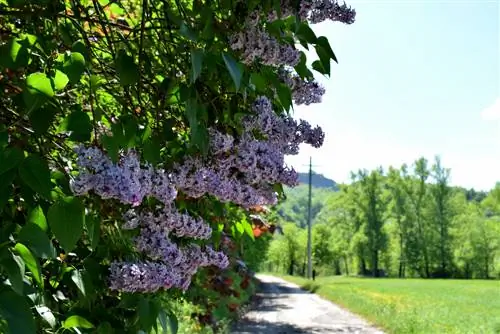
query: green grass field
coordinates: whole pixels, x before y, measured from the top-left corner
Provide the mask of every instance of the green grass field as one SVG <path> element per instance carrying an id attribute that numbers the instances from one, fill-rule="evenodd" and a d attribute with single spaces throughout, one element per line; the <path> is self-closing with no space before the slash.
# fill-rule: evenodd
<path id="1" fill-rule="evenodd" d="M 500 333 L 500 281 L 470 280 L 381 279 L 334 277 L 319 277 L 313 282 L 300 277 L 282 276 L 281 277 L 319 295 L 361 316 L 389 333 L 421 333 L 430 334 L 453 333 L 482 333 L 487 334 Z"/>

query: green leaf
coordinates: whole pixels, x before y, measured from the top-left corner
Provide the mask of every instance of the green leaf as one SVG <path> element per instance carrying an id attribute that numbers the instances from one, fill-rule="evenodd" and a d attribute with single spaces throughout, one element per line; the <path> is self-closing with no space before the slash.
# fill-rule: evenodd
<path id="1" fill-rule="evenodd" d="M 242 65 L 235 61 L 233 57 L 229 54 L 223 52 L 222 55 L 223 59 L 228 70 L 232 78 L 235 85 L 237 91 L 238 91 L 240 87 L 243 74 L 243 72 Z"/>
<path id="2" fill-rule="evenodd" d="M 100 224 L 99 220 L 95 217 L 91 216 L 86 216 L 85 221 L 85 226 L 90 243 L 90 246 L 94 251 L 97 246 L 99 242 L 100 238 Z"/>
<path id="3" fill-rule="evenodd" d="M 205 106 L 199 105 L 195 99 L 191 99 L 187 101 L 186 106 L 185 113 L 190 125 L 191 144 L 199 148 L 202 153 L 206 154 L 208 151 L 209 138 L 208 137 L 208 131 L 205 124 L 207 117 L 207 111 Z"/>
<path id="4" fill-rule="evenodd" d="M 68 76 L 66 74 L 59 70 L 55 70 L 55 72 L 53 78 L 51 78 L 55 90 L 63 90 L 66 86 L 68 84 L 69 80 Z"/>
<path id="5" fill-rule="evenodd" d="M 240 223 L 239 221 L 234 223 L 235 228 L 238 233 L 238 236 L 241 236 L 243 234 L 244 230 L 244 228 L 241 222 Z"/>
<path id="6" fill-rule="evenodd" d="M 117 57 L 116 62 L 116 69 L 118 73 L 121 85 L 126 86 L 134 84 L 138 82 L 140 77 L 139 68 L 137 64 L 134 61 L 133 57 L 127 54 L 124 50 L 120 50 Z"/>
<path id="7" fill-rule="evenodd" d="M 264 91 L 267 89 L 268 85 L 265 80 L 263 76 L 258 73 L 252 73 L 250 77 L 250 82 L 256 87 L 257 91 Z"/>
<path id="8" fill-rule="evenodd" d="M 280 83 L 277 87 L 277 93 L 281 103 L 285 110 L 289 111 L 292 106 L 292 94 L 290 89 L 287 85 L 281 84 Z"/>
<path id="9" fill-rule="evenodd" d="M 318 38 L 316 44 L 321 46 L 330 59 L 334 60 L 337 64 L 338 63 L 337 59 L 331 47 L 327 38 L 323 36 L 322 36 Z"/>
<path id="10" fill-rule="evenodd" d="M 35 321 L 29 306 L 24 296 L 20 296 L 8 289 L 5 289 L 0 292 L 0 312 L 1 318 L 5 319 L 7 322 L 9 333 L 15 334 L 19 333 L 26 334 L 36 334 L 36 328 Z"/>
<path id="11" fill-rule="evenodd" d="M 159 312 L 158 317 L 158 321 L 160 324 L 163 330 L 163 334 L 167 334 L 168 332 L 168 318 L 166 313 L 164 309 L 161 309 Z"/>
<path id="12" fill-rule="evenodd" d="M 307 23 L 304 22 L 300 24 L 300 25 L 297 32 L 296 31 L 296 36 L 300 39 L 298 40 L 304 41 L 310 44 L 313 44 L 317 42 L 317 38 L 314 32 Z"/>
<path id="13" fill-rule="evenodd" d="M 94 325 L 84 318 L 76 315 L 73 315 L 69 317 L 63 322 L 62 327 L 66 329 L 77 328 L 88 328 L 86 329 L 94 328 Z"/>
<path id="14" fill-rule="evenodd" d="M 180 26 L 179 33 L 182 36 L 194 42 L 196 42 L 198 37 L 197 36 L 195 32 L 186 25 L 186 23 L 182 22 Z"/>
<path id="15" fill-rule="evenodd" d="M 55 328 L 56 324 L 56 319 L 52 312 L 48 307 L 43 305 L 38 305 L 40 306 L 36 306 L 35 308 L 38 314 L 49 324 L 51 328 Z"/>
<path id="16" fill-rule="evenodd" d="M 299 64 L 295 66 L 295 70 L 299 76 L 303 79 L 309 78 L 311 79 L 314 77 L 311 71 L 308 69 L 307 64 L 307 58 L 304 52 L 301 51 L 301 56 Z"/>
<path id="17" fill-rule="evenodd" d="M 77 40 L 72 44 L 71 51 L 77 53 L 79 53 L 84 56 L 84 57 L 87 62 L 90 61 L 90 54 L 88 49 L 84 42 L 81 40 Z"/>
<path id="18" fill-rule="evenodd" d="M 11 40 L 6 44 L 0 47 L 0 66 L 2 67 L 9 68 L 15 70 L 29 65 L 31 61 L 31 54 L 30 50 L 31 46 L 35 44 L 36 40 L 36 37 L 32 35 L 26 35 L 19 38 L 15 38 Z"/>
<path id="19" fill-rule="evenodd" d="M 312 68 L 318 72 L 322 74 L 327 75 L 328 73 L 324 67 L 321 61 L 317 60 L 312 63 Z"/>
<path id="20" fill-rule="evenodd" d="M 330 73 L 330 57 L 327 52 L 322 46 L 318 45 L 316 45 L 315 48 L 316 52 L 320 59 L 322 66 L 326 73 L 323 73 L 329 75 Z"/>
<path id="21" fill-rule="evenodd" d="M 19 167 L 19 174 L 23 182 L 24 182 L 34 191 L 47 199 L 51 200 L 51 193 L 52 185 L 50 175 L 50 171 L 46 162 L 34 155 L 30 155 L 23 161 Z"/>
<path id="22" fill-rule="evenodd" d="M 75 141 L 82 142 L 89 141 L 91 137 L 91 133 L 93 128 L 89 115 L 85 112 L 80 110 L 76 110 L 69 115 L 65 121 L 65 128 L 67 131 L 71 131 L 70 139 Z"/>
<path id="23" fill-rule="evenodd" d="M 28 224 L 34 224 L 40 227 L 41 230 L 45 232 L 49 229 L 47 223 L 46 218 L 42 209 L 39 205 L 32 210 L 30 212 L 27 220 Z"/>
<path id="24" fill-rule="evenodd" d="M 172 334 L 177 334 L 178 332 L 179 325 L 177 317 L 172 313 L 170 313 L 169 316 L 169 320 L 170 330 Z"/>
<path id="25" fill-rule="evenodd" d="M 85 217 L 84 206 L 78 198 L 72 197 L 66 197 L 53 204 L 48 211 L 48 221 L 52 231 L 64 249 L 67 253 L 74 249 L 83 232 L 83 228 L 85 221 Z"/>
<path id="26" fill-rule="evenodd" d="M 6 272 L 7 276 L 9 280 L 13 290 L 17 293 L 22 296 L 23 294 L 23 287 L 24 285 L 23 280 L 25 272 L 25 265 L 21 257 L 14 254 L 8 249 L 4 248 L 0 254 L 0 263 Z"/>
<path id="27" fill-rule="evenodd" d="M 117 142 L 113 136 L 106 135 L 101 138 L 101 141 L 104 148 L 105 148 L 108 155 L 113 162 L 117 162 L 119 153 L 119 147 L 117 143 Z"/>
<path id="28" fill-rule="evenodd" d="M 144 142 L 143 147 L 143 156 L 145 160 L 153 164 L 154 165 L 158 163 L 160 161 L 161 157 L 160 153 L 161 147 L 160 141 L 158 137 L 154 136 L 154 137 L 150 138 Z"/>
<path id="29" fill-rule="evenodd" d="M 85 57 L 81 53 L 77 52 L 71 52 L 72 54 L 66 55 L 64 64 L 63 65 L 63 70 L 65 74 L 66 74 L 68 78 L 70 83 L 74 84 L 79 82 L 85 70 Z"/>
<path id="30" fill-rule="evenodd" d="M 82 276 L 81 271 L 74 269 L 71 273 L 71 279 L 75 284 L 78 289 L 82 294 L 85 298 L 86 294 L 86 291 L 84 281 Z"/>
<path id="31" fill-rule="evenodd" d="M 23 152 L 19 149 L 14 147 L 15 148 L 7 148 L 4 150 L 0 150 L 0 175 L 18 166 L 22 161 L 24 157 L 24 156 Z"/>
<path id="32" fill-rule="evenodd" d="M 145 330 L 148 334 L 150 332 L 154 324 L 156 324 L 156 320 L 159 314 L 159 309 L 155 303 L 150 300 L 146 298 L 142 297 L 139 301 L 138 306 L 138 311 L 139 321 L 141 325 L 141 329 Z"/>
<path id="33" fill-rule="evenodd" d="M 191 82 L 194 83 L 197 79 L 201 73 L 202 69 L 204 52 L 200 49 L 196 49 L 191 52 L 192 73 L 191 74 Z"/>
<path id="34" fill-rule="evenodd" d="M 50 240 L 45 232 L 41 229 L 39 225 L 32 223 L 28 223 L 20 230 L 18 237 L 19 241 L 29 246 L 32 251 L 39 257 L 44 259 L 51 258 L 55 258 L 56 254 L 55 250 Z"/>
<path id="35" fill-rule="evenodd" d="M 27 247 L 21 243 L 17 243 L 14 248 L 14 250 L 22 259 L 27 268 L 32 272 L 34 279 L 42 289 L 44 285 L 42 278 L 40 265 L 38 261 Z"/>
<path id="36" fill-rule="evenodd" d="M 45 134 L 54 120 L 55 116 L 57 112 L 55 108 L 50 104 L 49 104 L 33 110 L 29 115 L 29 119 L 31 123 L 32 127 L 36 134 L 40 135 Z"/>
<path id="37" fill-rule="evenodd" d="M 27 112 L 28 114 L 33 110 L 38 108 L 49 99 L 54 96 L 54 92 L 52 87 L 52 83 L 49 77 L 45 73 L 37 72 L 29 75 L 26 79 L 26 88 L 23 92 L 23 98 L 28 110 Z"/>
<path id="38" fill-rule="evenodd" d="M 248 220 L 247 219 L 243 219 L 241 222 L 244 230 L 247 235 L 253 240 L 254 240 L 254 235 L 253 231 L 252 226 Z"/>

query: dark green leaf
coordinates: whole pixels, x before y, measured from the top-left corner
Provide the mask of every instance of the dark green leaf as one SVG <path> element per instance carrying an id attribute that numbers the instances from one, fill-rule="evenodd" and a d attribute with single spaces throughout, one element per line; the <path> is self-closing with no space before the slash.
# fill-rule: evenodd
<path id="1" fill-rule="evenodd" d="M 177 317 L 172 313 L 170 313 L 169 316 L 169 320 L 170 330 L 172 334 L 177 334 L 178 332 L 178 328 L 179 326 Z"/>
<path id="2" fill-rule="evenodd" d="M 95 217 L 91 216 L 86 216 L 85 221 L 85 226 L 90 243 L 90 246 L 94 251 L 97 246 L 99 242 L 100 236 L 100 224 L 99 220 Z"/>
<path id="3" fill-rule="evenodd" d="M 66 131 L 71 131 L 70 139 L 81 142 L 89 141 L 91 137 L 91 133 L 93 128 L 90 118 L 88 114 L 80 110 L 76 110 L 69 115 L 65 121 L 65 127 Z"/>
<path id="4" fill-rule="evenodd" d="M 85 58 L 81 53 L 77 52 L 72 52 L 70 55 L 66 55 L 64 64 L 63 65 L 63 70 L 65 74 L 66 74 L 68 78 L 70 83 L 74 84 L 79 82 L 85 70 Z"/>
<path id="5" fill-rule="evenodd" d="M 326 51 L 322 46 L 318 45 L 316 45 L 315 48 L 316 51 L 318 56 L 319 56 L 322 66 L 325 71 L 324 75 L 325 74 L 329 75 L 330 73 L 330 57 Z"/>
<path id="6" fill-rule="evenodd" d="M 316 44 L 321 46 L 322 48 L 328 56 L 330 58 L 336 62 L 337 63 L 338 63 L 337 59 L 331 47 L 327 38 L 323 36 L 322 36 L 318 38 Z"/>
<path id="7" fill-rule="evenodd" d="M 0 316 L 7 321 L 9 333 L 16 334 L 36 334 L 36 327 L 34 318 L 25 297 L 17 295 L 16 293 L 7 289 L 0 292 Z"/>
<path id="8" fill-rule="evenodd" d="M 0 150 L 0 174 L 2 174 L 18 166 L 22 161 L 24 157 L 24 156 L 23 152 L 19 149 L 14 147 L 15 148 L 7 148 L 4 150 Z"/>
<path id="9" fill-rule="evenodd" d="M 303 79 L 308 78 L 312 79 L 313 78 L 313 74 L 312 73 L 308 68 L 306 63 L 307 59 L 307 58 L 304 52 L 301 51 L 301 58 L 299 64 L 294 68 L 298 75 Z"/>
<path id="10" fill-rule="evenodd" d="M 289 111 L 292 105 L 292 97 L 291 90 L 288 86 L 283 84 L 279 84 L 277 87 L 277 93 L 280 100 L 281 104 L 285 109 L 285 110 Z"/>
<path id="11" fill-rule="evenodd" d="M 304 41 L 310 44 L 313 44 L 317 42 L 317 38 L 314 32 L 309 26 L 307 23 L 303 22 L 304 23 L 301 23 L 298 30 L 296 34 L 299 39 Z"/>
<path id="12" fill-rule="evenodd" d="M 71 273 L 71 279 L 75 284 L 78 289 L 85 298 L 86 295 L 86 291 L 84 282 L 81 271 L 74 269 Z"/>
<path id="13" fill-rule="evenodd" d="M 55 70 L 54 75 L 51 79 L 53 83 L 53 86 L 56 91 L 59 90 L 63 90 L 66 86 L 68 84 L 69 80 L 68 76 L 66 74 L 59 70 Z"/>
<path id="14" fill-rule="evenodd" d="M 77 328 L 88 328 L 86 329 L 94 328 L 94 325 L 84 318 L 76 315 L 73 315 L 69 317 L 63 322 L 62 327 L 66 329 Z"/>
<path id="15" fill-rule="evenodd" d="M 29 75 L 26 79 L 26 88 L 23 92 L 23 98 L 28 110 L 27 111 L 28 115 L 32 110 L 34 110 L 38 108 L 49 99 L 54 96 L 54 92 L 52 87 L 52 83 L 49 77 L 45 73 L 37 72 Z"/>
<path id="16" fill-rule="evenodd" d="M 119 150 L 119 146 L 114 137 L 115 136 L 110 136 L 106 135 L 101 138 L 101 141 L 104 148 L 105 148 L 108 155 L 111 159 L 113 162 L 117 162 L 118 158 Z"/>
<path id="17" fill-rule="evenodd" d="M 43 288 L 44 284 L 42 278 L 40 265 L 38 261 L 27 247 L 21 243 L 17 243 L 14 248 L 14 250 L 22 259 L 27 268 L 32 272 L 34 280 L 38 283 L 39 286 Z"/>
<path id="18" fill-rule="evenodd" d="M 222 56 L 226 66 L 232 78 L 235 85 L 237 91 L 238 91 L 240 87 L 243 74 L 243 72 L 242 65 L 235 61 L 233 57 L 230 54 L 226 53 L 222 53 Z"/>
<path id="19" fill-rule="evenodd" d="M 12 252 L 5 248 L 0 252 L 0 263 L 5 270 L 13 290 L 20 295 L 23 295 L 23 279 L 25 272 L 25 265 L 21 257 L 13 254 Z"/>
<path id="20" fill-rule="evenodd" d="M 148 139 L 143 145 L 143 153 L 144 159 L 153 164 L 157 164 L 160 160 L 161 156 L 160 157 L 161 144 L 159 138 L 156 136 L 153 137 Z"/>
<path id="21" fill-rule="evenodd" d="M 157 308 L 155 304 L 148 299 L 143 297 L 139 300 L 138 309 L 139 320 L 142 329 L 148 333 L 150 332 L 152 328 L 155 323 L 159 313 L 159 309 Z"/>
<path id="22" fill-rule="evenodd" d="M 318 72 L 322 74 L 327 75 L 328 73 L 325 69 L 321 61 L 317 60 L 312 63 L 312 68 Z"/>
<path id="23" fill-rule="evenodd" d="M 47 199 L 51 200 L 51 193 L 52 185 L 50 175 L 50 171 L 45 161 L 41 160 L 41 159 L 34 155 L 30 155 L 23 161 L 19 167 L 19 174 L 22 180 L 34 191 Z"/>
<path id="24" fill-rule="evenodd" d="M 186 25 L 186 23 L 182 22 L 180 26 L 179 33 L 182 36 L 192 41 L 196 42 L 198 37 L 197 36 L 195 32 Z"/>
<path id="25" fill-rule="evenodd" d="M 42 134 L 46 133 L 53 121 L 57 112 L 51 104 L 46 105 L 41 107 L 33 110 L 29 115 L 29 117 L 32 127 L 36 134 Z"/>
<path id="26" fill-rule="evenodd" d="M 161 309 L 159 312 L 158 317 L 158 321 L 160 324 L 163 330 L 163 334 L 167 334 L 168 332 L 168 318 L 166 313 L 164 309 Z"/>
<path id="27" fill-rule="evenodd" d="M 40 305 L 35 307 L 39 315 L 49 324 L 51 328 L 54 328 L 56 325 L 56 319 L 52 312 L 48 307 L 43 305 Z"/>
<path id="28" fill-rule="evenodd" d="M 133 57 L 127 54 L 124 50 L 120 50 L 117 57 L 116 62 L 116 69 L 120 78 L 120 82 L 122 86 L 126 86 L 134 84 L 138 82 L 140 77 L 139 68 L 135 62 Z"/>
<path id="29" fill-rule="evenodd" d="M 66 197 L 53 204 L 48 211 L 48 221 L 52 231 L 66 252 L 69 252 L 74 249 L 83 232 L 83 228 L 85 221 L 85 216 L 84 207 L 79 199 L 74 197 Z"/>
<path id="30" fill-rule="evenodd" d="M 39 225 L 32 223 L 28 223 L 20 230 L 18 237 L 19 241 L 29 246 L 32 251 L 39 257 L 44 259 L 51 258 L 55 258 L 56 254 L 55 250 L 50 240 L 45 232 L 41 229 Z"/>
<path id="31" fill-rule="evenodd" d="M 252 73 L 250 77 L 250 80 L 252 84 L 256 86 L 257 91 L 264 91 L 266 90 L 268 86 L 263 76 L 257 73 Z"/>
<path id="32" fill-rule="evenodd" d="M 204 52 L 200 49 L 196 49 L 191 52 L 192 73 L 191 74 L 191 82 L 194 83 L 197 79 L 201 73 L 202 69 Z"/>

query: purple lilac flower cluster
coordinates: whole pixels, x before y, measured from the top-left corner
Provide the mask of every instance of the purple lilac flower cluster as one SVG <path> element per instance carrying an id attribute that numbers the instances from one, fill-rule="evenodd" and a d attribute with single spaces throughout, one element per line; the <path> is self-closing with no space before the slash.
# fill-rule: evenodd
<path id="1" fill-rule="evenodd" d="M 294 15 L 297 13 L 302 20 L 315 24 L 328 20 L 341 22 L 347 24 L 351 24 L 355 22 L 356 11 L 344 3 L 342 5 L 336 0 L 301 0 L 298 9 L 294 8 L 292 0 L 281 0 L 280 16 L 284 18 Z M 279 17 L 277 11 L 273 11 L 267 15 L 267 21 L 271 22 L 277 20 Z M 252 13 L 252 17 L 256 17 L 256 14 Z"/>
<path id="2" fill-rule="evenodd" d="M 140 227 L 140 235 L 134 239 L 136 250 L 145 253 L 152 261 L 134 263 L 118 262 L 111 265 L 110 287 L 116 290 L 150 292 L 162 288 L 178 287 L 185 290 L 189 287 L 191 277 L 200 266 L 214 265 L 224 269 L 229 263 L 225 255 L 208 247 L 203 252 L 199 246 L 191 245 L 181 250 L 168 237 L 170 233 L 180 237 L 188 237 L 196 239 L 208 239 L 213 231 L 203 220 L 177 211 L 173 205 L 177 193 L 167 172 L 160 169 L 154 169 L 150 166 L 142 167 L 137 152 L 130 151 L 120 157 L 119 162 L 114 164 L 99 148 L 78 146 L 75 150 L 77 154 L 77 165 L 80 173 L 71 183 L 71 188 L 76 195 L 83 195 L 92 190 L 102 198 L 115 198 L 125 204 L 140 205 L 145 196 L 152 196 L 164 203 L 163 207 L 153 211 L 140 211 L 136 209 L 127 211 L 123 218 L 125 222 L 122 227 L 126 229 L 134 229 Z"/>
<path id="3" fill-rule="evenodd" d="M 261 96 L 255 100 L 252 106 L 253 115 L 249 115 L 242 120 L 244 131 L 238 140 L 226 134 L 221 133 L 214 129 L 209 129 L 210 139 L 211 160 L 205 161 L 197 157 L 189 157 L 182 163 L 175 164 L 172 171 L 172 181 L 178 189 L 190 197 L 197 198 L 207 194 L 213 195 L 223 202 L 232 202 L 246 208 L 257 206 L 277 204 L 277 196 L 271 184 L 279 183 L 289 186 L 295 186 L 298 182 L 298 173 L 285 165 L 284 156 L 288 154 L 297 154 L 300 143 L 306 143 L 319 148 L 324 141 L 324 134 L 320 127 L 312 128 L 310 124 L 303 120 L 297 121 L 288 116 L 280 116 L 275 113 L 271 101 L 266 97 Z M 258 139 L 254 136 L 256 131 L 265 139 Z"/>
<path id="4" fill-rule="evenodd" d="M 240 57 L 244 64 L 250 64 L 257 60 L 263 64 L 273 66 L 284 64 L 294 67 L 300 62 L 301 52 L 290 45 L 286 44 L 281 44 L 274 38 L 257 26 L 251 26 L 248 24 L 244 31 L 235 34 L 230 37 L 230 46 L 232 50 L 239 51 L 241 52 Z"/>
<path id="5" fill-rule="evenodd" d="M 142 212 L 138 212 L 137 210 L 128 210 L 123 217 L 125 222 L 122 228 L 127 229 L 134 229 L 138 227 L 145 228 L 153 228 L 158 231 L 166 233 L 172 233 L 179 237 L 187 237 L 197 239 L 208 239 L 211 235 L 212 231 L 211 227 L 200 218 L 195 218 L 187 214 L 181 213 L 172 206 L 164 206 L 163 208 L 159 208 L 155 211 L 146 210 Z"/>
<path id="6" fill-rule="evenodd" d="M 103 199 L 107 199 L 114 198 L 126 204 L 131 204 L 138 207 L 145 197 L 151 195 L 166 204 L 171 203 L 178 194 L 172 185 L 167 174 L 163 171 L 159 170 L 155 170 L 149 165 L 144 168 L 141 167 L 139 157 L 136 152 L 132 150 L 121 156 L 119 163 L 115 163 L 97 147 L 89 147 L 79 146 L 74 149 L 77 154 L 77 165 L 79 169 L 79 175 L 71 181 L 70 186 L 73 192 L 77 195 L 83 195 L 92 190 Z"/>
<path id="7" fill-rule="evenodd" d="M 139 246 L 146 252 L 150 252 L 152 256 L 158 255 L 159 251 L 154 247 L 162 247 L 161 250 L 166 253 L 166 257 L 160 262 L 113 262 L 110 266 L 110 288 L 114 290 L 129 292 L 154 292 L 160 289 L 168 289 L 174 287 L 187 290 L 191 282 L 192 277 L 200 267 L 213 265 L 222 268 L 226 268 L 229 264 L 228 258 L 224 253 L 215 251 L 209 247 L 202 248 L 197 245 L 190 245 L 180 250 L 175 243 L 171 242 L 166 238 L 161 238 L 162 241 L 157 240 L 157 234 L 149 231 L 150 235 L 143 235 L 144 239 Z M 150 237 L 150 243 L 145 242 Z"/>
<path id="8" fill-rule="evenodd" d="M 279 73 L 280 80 L 285 83 L 291 90 L 292 94 L 292 98 L 296 105 L 303 105 L 301 104 L 309 105 L 313 103 L 322 103 L 322 97 L 325 93 L 325 89 L 313 79 L 311 80 L 303 80 L 297 75 L 287 70 L 281 70 Z"/>

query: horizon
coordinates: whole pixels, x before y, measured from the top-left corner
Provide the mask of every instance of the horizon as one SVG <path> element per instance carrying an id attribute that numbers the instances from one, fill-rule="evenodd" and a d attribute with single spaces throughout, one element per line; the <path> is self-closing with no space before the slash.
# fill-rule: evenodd
<path id="1" fill-rule="evenodd" d="M 300 172 L 307 171 L 310 155 L 313 161 L 313 169 L 336 182 L 349 184 L 350 171 L 393 166 L 398 168 L 404 163 L 410 165 L 420 157 L 425 157 L 431 165 L 435 156 L 440 156 L 444 167 L 451 169 L 450 185 L 479 190 L 491 190 L 500 179 L 500 107 L 499 26 L 500 8 L 497 1 L 442 1 L 434 2 L 421 0 L 399 3 L 391 1 L 351 1 L 347 4 L 356 9 L 356 22 L 348 26 L 334 21 L 311 26 L 317 35 L 327 37 L 340 63 L 332 63 L 331 79 L 315 74 L 316 80 L 326 88 L 323 103 L 307 106 L 294 106 L 293 117 L 307 119 L 313 125 L 321 125 L 326 134 L 323 148 L 315 149 L 302 144 L 299 155 L 286 157 L 286 162 Z M 305 51 L 310 64 L 317 58 L 314 52 Z"/>

